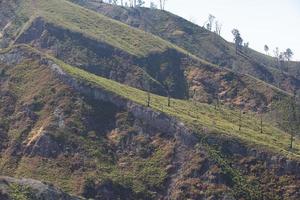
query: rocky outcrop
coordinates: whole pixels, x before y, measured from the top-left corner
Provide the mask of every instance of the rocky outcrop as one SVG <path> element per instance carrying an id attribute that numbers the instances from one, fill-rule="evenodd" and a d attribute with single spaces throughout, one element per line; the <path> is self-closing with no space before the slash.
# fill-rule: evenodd
<path id="1" fill-rule="evenodd" d="M 3 200 L 25 199 L 38 200 L 78 200 L 83 199 L 77 197 L 71 196 L 67 194 L 61 190 L 53 186 L 43 182 L 31 179 L 17 179 L 9 177 L 0 177 L 0 199 Z"/>

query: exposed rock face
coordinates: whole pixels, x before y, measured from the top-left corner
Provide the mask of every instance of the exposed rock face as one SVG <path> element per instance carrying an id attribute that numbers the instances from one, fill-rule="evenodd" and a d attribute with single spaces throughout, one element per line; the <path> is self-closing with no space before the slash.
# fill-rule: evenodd
<path id="1" fill-rule="evenodd" d="M 83 198 L 73 197 L 65 193 L 61 190 L 51 185 L 38 181 L 31 179 L 18 179 L 7 177 L 1 177 L 0 175 L 0 200 L 4 200 L 25 199 L 36 200 L 34 199 L 41 200 L 79 200 Z"/>

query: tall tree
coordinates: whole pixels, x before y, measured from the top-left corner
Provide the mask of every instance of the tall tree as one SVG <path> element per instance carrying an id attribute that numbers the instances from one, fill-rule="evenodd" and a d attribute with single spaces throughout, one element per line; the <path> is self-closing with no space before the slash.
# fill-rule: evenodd
<path id="1" fill-rule="evenodd" d="M 165 5 L 167 0 L 159 0 L 160 4 L 160 8 L 161 10 L 165 10 Z"/>
<path id="2" fill-rule="evenodd" d="M 211 14 L 209 14 L 208 19 L 207 28 L 209 31 L 213 31 L 212 30 L 214 24 L 215 18 L 216 17 Z"/>
<path id="3" fill-rule="evenodd" d="M 276 47 L 274 51 L 273 49 L 274 57 L 277 59 L 277 63 L 279 67 L 280 61 L 280 52 L 278 47 Z"/>
<path id="4" fill-rule="evenodd" d="M 219 35 L 221 35 L 222 25 L 219 21 L 216 21 L 215 24 L 215 33 Z"/>
<path id="5" fill-rule="evenodd" d="M 238 54 L 238 51 L 241 50 L 243 42 L 243 40 L 239 31 L 240 30 L 234 29 L 233 28 L 232 33 L 234 37 L 234 39 L 236 50 L 236 54 Z"/>
<path id="6" fill-rule="evenodd" d="M 288 62 L 287 63 L 287 71 L 289 71 L 289 62 L 292 58 L 292 57 L 294 54 L 290 48 L 288 48 L 288 50 L 287 48 L 285 52 L 283 52 L 283 54 L 285 58 Z"/>

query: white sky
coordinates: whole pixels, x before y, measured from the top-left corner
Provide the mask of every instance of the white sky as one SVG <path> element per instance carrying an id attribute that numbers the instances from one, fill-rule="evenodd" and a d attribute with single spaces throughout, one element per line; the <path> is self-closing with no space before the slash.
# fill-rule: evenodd
<path id="1" fill-rule="evenodd" d="M 267 44 L 270 49 L 270 53 L 273 54 L 273 49 L 278 46 L 282 52 L 287 48 L 291 48 L 294 53 L 293 60 L 300 60 L 300 0 L 167 0 L 166 6 L 166 10 L 192 21 L 202 26 L 207 19 L 209 14 L 213 14 L 223 25 L 221 36 L 227 40 L 232 41 L 231 29 L 236 28 L 241 32 L 244 42 L 249 42 L 251 48 L 264 53 L 264 45 Z M 144 0 L 147 2 L 147 7 L 150 0 Z M 151 0 L 155 2 L 159 0 Z"/>

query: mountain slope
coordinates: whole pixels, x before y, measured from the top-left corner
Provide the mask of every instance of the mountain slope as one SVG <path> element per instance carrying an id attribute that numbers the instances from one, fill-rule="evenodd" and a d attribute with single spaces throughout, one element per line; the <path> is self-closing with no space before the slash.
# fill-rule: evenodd
<path id="1" fill-rule="evenodd" d="M 298 138 L 294 153 L 287 151 L 288 136 L 268 123 L 264 123 L 264 134 L 259 134 L 256 120 L 249 114 L 243 115 L 243 128 L 239 132 L 237 112 L 221 108 L 215 110 L 212 106 L 179 100 L 171 100 L 171 107 L 166 106 L 167 98 L 151 94 L 151 108 L 147 108 L 145 101 L 147 94 L 142 91 L 108 80 L 71 66 L 34 50 L 26 46 L 18 46 L 0 53 L 2 75 L 1 80 L 1 104 L 10 106 L 1 106 L 0 115 L 2 140 L 0 169 L 1 174 L 22 177 L 28 177 L 51 182 L 67 191 L 91 198 L 95 197 L 113 199 L 126 195 L 130 199 L 157 199 L 163 197 L 186 198 L 197 198 L 225 196 L 247 199 L 251 193 L 257 199 L 263 197 L 273 199 L 284 195 L 291 199 L 298 199 L 297 187 L 279 193 L 274 192 L 283 185 L 298 186 L 299 163 L 296 158 L 300 151 Z M 275 183 L 270 179 L 283 178 L 283 182 Z M 283 161 L 281 156 L 287 156 L 293 158 Z M 257 180 L 263 181 L 260 185 Z M 260 167 L 259 171 L 253 170 Z M 193 188 L 196 183 L 197 189 Z"/>
<path id="2" fill-rule="evenodd" d="M 215 102 L 218 97 L 225 104 L 237 106 L 241 106 L 245 109 L 258 110 L 258 108 L 267 107 L 280 96 L 286 96 L 287 94 L 275 88 L 261 82 L 252 77 L 246 75 L 236 74 L 231 71 L 214 65 L 188 55 L 179 48 L 152 35 L 131 28 L 125 25 L 109 19 L 103 16 L 66 2 L 62 1 L 45 1 L 41 0 L 36 2 L 36 12 L 27 23 L 15 40 L 15 43 L 28 43 L 42 51 L 49 53 L 67 63 L 81 68 L 98 75 L 145 90 L 148 88 L 154 93 L 166 96 L 168 94 L 176 98 L 192 98 L 197 101 L 210 103 Z M 137 55 L 132 55 L 131 48 L 125 48 L 123 44 L 130 44 L 137 38 L 144 36 L 148 39 L 144 39 L 147 43 L 141 43 L 136 46 L 136 51 L 148 50 L 148 54 L 141 57 Z M 19 6 L 23 9 L 23 13 L 29 12 L 28 9 L 31 1 L 25 1 Z M 110 23 L 115 24 L 109 28 L 104 28 L 100 25 Z M 119 37 L 115 42 L 115 38 L 122 34 L 126 34 L 126 38 Z M 151 52 L 150 44 L 156 48 L 155 52 Z M 74 16 L 71 10 L 75 9 L 78 15 Z M 96 33 L 110 36 L 104 37 L 100 37 Z M 145 79 L 149 79 L 149 86 L 147 86 Z M 52 16 L 60 17 L 59 20 Z M 54 9 L 59 5 L 60 9 Z M 80 30 L 80 26 L 86 27 Z M 133 34 L 127 34 L 132 31 Z"/>
<path id="3" fill-rule="evenodd" d="M 288 67 L 285 63 L 284 69 L 289 67 L 289 74 L 283 73 L 279 70 L 280 68 L 275 58 L 261 54 L 249 48 L 245 48 L 242 55 L 236 55 L 234 45 L 226 41 L 219 36 L 186 20 L 167 12 L 154 9 L 142 8 L 128 8 L 107 4 L 101 3 L 91 0 L 87 1 L 75 0 L 71 0 L 71 1 L 103 14 L 112 18 L 154 34 L 183 48 L 197 56 L 210 62 L 218 65 L 230 68 L 236 71 L 254 76 L 264 81 L 274 85 L 287 91 L 293 90 L 294 88 L 299 89 L 300 85 L 299 77 L 300 67 L 300 63 L 290 62 Z"/>
<path id="4" fill-rule="evenodd" d="M 0 51 L 0 175 L 18 178 L 28 178 L 48 182 L 68 193 L 90 199 L 250 199 L 282 199 L 295 200 L 300 198 L 300 138 L 296 136 L 293 150 L 289 148 L 290 135 L 280 129 L 265 115 L 257 115 L 257 111 L 266 107 L 270 108 L 281 99 L 291 98 L 290 94 L 250 75 L 242 74 L 207 62 L 156 36 L 131 27 L 64 0 L 48 1 L 44 0 L 0 1 L 0 29 L 2 34 L 1 43 L 10 47 Z M 29 194 L 22 189 L 20 195 Z"/>

